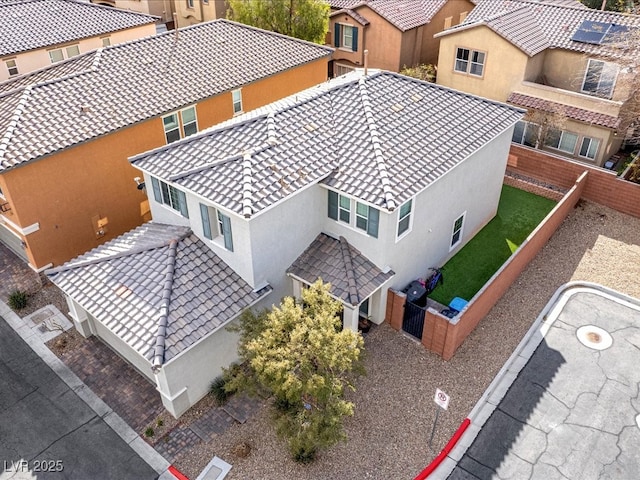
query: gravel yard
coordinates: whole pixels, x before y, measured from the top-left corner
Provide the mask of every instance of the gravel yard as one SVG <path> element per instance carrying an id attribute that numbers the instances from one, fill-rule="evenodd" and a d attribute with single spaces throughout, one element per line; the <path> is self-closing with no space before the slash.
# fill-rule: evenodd
<path id="1" fill-rule="evenodd" d="M 356 415 L 345 422 L 349 441 L 322 453 L 317 461 L 307 466 L 298 465 L 288 458 L 284 446 L 271 431 L 267 409 L 242 425 L 233 426 L 213 444 L 202 444 L 177 460 L 176 466 L 194 479 L 214 454 L 233 464 L 229 479 L 387 479 L 411 479 L 438 453 L 471 409 L 557 288 L 566 282 L 577 280 L 596 282 L 636 297 L 640 297 L 640 220 L 591 203 L 581 202 L 551 240 L 449 362 L 425 351 L 419 344 L 384 324 L 372 330 L 366 340 L 368 355 L 366 362 L 368 375 L 360 379 L 352 399 L 356 405 Z M 435 413 L 433 398 L 437 386 L 452 396 L 449 410 L 440 415 L 432 452 L 428 448 L 428 441 Z M 237 455 L 237 447 L 242 441 L 252 446 L 249 455 Z"/>
<path id="2" fill-rule="evenodd" d="M 435 457 L 471 409 L 542 309 L 559 286 L 574 279 L 599 283 L 632 296 L 640 297 L 640 220 L 595 204 L 580 202 L 548 244 L 462 346 L 451 361 L 447 362 L 428 352 L 417 342 L 384 324 L 372 329 L 366 338 L 367 355 L 366 364 L 367 376 L 358 379 L 357 391 L 350 395 L 356 406 L 355 416 L 346 420 L 348 441 L 322 453 L 312 465 L 300 466 L 288 458 L 285 445 L 273 433 L 267 408 L 243 424 L 236 424 L 212 442 L 182 450 L 174 464 L 193 480 L 214 455 L 234 465 L 227 479 L 305 480 L 310 479 L 411 479 Z M 436 409 L 432 398 L 437 386 L 452 396 L 449 410 L 441 414 L 431 451 L 427 445 Z M 53 302 L 65 313 L 66 306 L 56 288 L 49 284 L 31 298 L 30 311 Z M 206 403 L 206 399 L 192 410 Z"/>

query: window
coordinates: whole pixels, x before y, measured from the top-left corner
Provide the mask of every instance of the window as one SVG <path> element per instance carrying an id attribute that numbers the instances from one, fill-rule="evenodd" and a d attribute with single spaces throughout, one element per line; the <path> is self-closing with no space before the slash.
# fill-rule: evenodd
<path id="1" fill-rule="evenodd" d="M 8 70 L 9 76 L 13 76 L 18 75 L 19 71 L 15 59 L 12 59 L 4 61 Z"/>
<path id="2" fill-rule="evenodd" d="M 371 206 L 362 203 L 332 191 L 328 191 L 328 216 L 336 221 L 340 221 L 365 232 L 369 235 L 376 238 L 378 237 L 379 216 L 379 210 Z M 355 216 L 351 215 L 353 208 L 352 202 L 355 204 Z"/>
<path id="3" fill-rule="evenodd" d="M 187 5 L 187 8 L 193 9 L 194 7 L 194 0 L 188 0 L 186 1 Z"/>
<path id="4" fill-rule="evenodd" d="M 515 126 L 512 138 L 512 142 L 532 147 L 536 147 L 539 131 L 539 126 L 536 124 L 524 121 L 518 121 Z"/>
<path id="5" fill-rule="evenodd" d="M 184 218 L 189 218 L 186 200 L 186 196 L 184 192 L 154 177 L 151 177 L 154 196 L 156 202 L 166 205 L 180 213 Z"/>
<path id="6" fill-rule="evenodd" d="M 617 66 L 614 64 L 603 62 L 604 61 L 590 59 L 586 71 L 581 90 L 584 93 L 611 98 L 615 84 L 617 73 Z"/>
<path id="7" fill-rule="evenodd" d="M 578 135 L 568 132 L 555 129 L 550 129 L 545 139 L 545 145 L 552 148 L 557 149 L 570 154 L 573 154 L 577 143 Z"/>
<path id="8" fill-rule="evenodd" d="M 399 237 L 409 230 L 411 226 L 412 200 L 408 200 L 399 208 L 398 222 L 397 237 Z"/>
<path id="9" fill-rule="evenodd" d="M 334 64 L 334 76 L 337 77 L 348 74 L 349 73 L 353 71 L 355 70 L 353 69 L 355 68 L 340 64 Z"/>
<path id="10" fill-rule="evenodd" d="M 203 233 L 205 237 L 211 240 L 221 238 L 224 243 L 224 247 L 229 251 L 233 251 L 233 244 L 230 218 L 219 211 L 201 203 L 200 209 L 203 227 Z"/>
<path id="11" fill-rule="evenodd" d="M 66 58 L 70 58 L 79 55 L 80 51 L 78 45 L 70 45 L 70 46 L 49 51 L 49 54 L 51 63 L 56 63 L 61 61 Z"/>
<path id="12" fill-rule="evenodd" d="M 243 109 L 242 100 L 242 93 L 240 89 L 236 90 L 232 91 L 233 112 L 235 116 L 235 114 L 242 113 Z"/>
<path id="13" fill-rule="evenodd" d="M 193 134 L 198 131 L 196 111 L 196 107 L 192 106 L 180 111 L 180 115 L 176 112 L 170 114 L 162 118 L 163 122 L 163 127 L 167 143 L 171 143 L 185 137 Z"/>
<path id="14" fill-rule="evenodd" d="M 0 188 L 0 198 L 3 198 L 4 200 L 5 196 L 4 193 L 1 187 Z"/>
<path id="15" fill-rule="evenodd" d="M 460 243 L 462 238 L 462 232 L 464 220 L 464 213 L 459 218 L 455 220 L 452 233 L 450 249 L 452 249 Z"/>
<path id="16" fill-rule="evenodd" d="M 358 29 L 350 25 L 347 25 L 336 23 L 334 27 L 335 28 L 334 35 L 334 43 L 336 48 L 341 48 L 355 52 L 358 48 Z"/>
<path id="17" fill-rule="evenodd" d="M 462 48 L 457 48 L 454 70 L 458 72 L 465 73 L 476 76 L 482 76 L 485 60 L 485 53 L 473 50 Z"/>
<path id="18" fill-rule="evenodd" d="M 110 38 L 111 37 L 102 37 L 102 45 L 103 47 L 107 47 L 111 45 Z"/>
<path id="19" fill-rule="evenodd" d="M 579 153 L 579 156 L 591 159 L 595 159 L 599 145 L 599 140 L 587 137 L 584 137 L 582 141 Z"/>

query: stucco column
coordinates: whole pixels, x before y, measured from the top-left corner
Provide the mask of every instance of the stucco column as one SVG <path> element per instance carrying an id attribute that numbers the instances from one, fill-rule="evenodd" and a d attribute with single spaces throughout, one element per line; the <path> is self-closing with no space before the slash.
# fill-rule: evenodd
<path id="1" fill-rule="evenodd" d="M 170 383 L 167 377 L 167 372 L 163 367 L 154 372 L 156 383 L 156 390 L 160 393 L 163 406 L 176 418 L 183 414 L 192 405 L 190 405 L 187 388 L 185 387 L 181 389 L 175 394 L 171 392 Z"/>
<path id="2" fill-rule="evenodd" d="M 357 306 L 353 307 L 348 305 L 344 305 L 343 316 L 343 329 L 350 329 L 357 332 L 358 330 L 359 310 Z"/>
<path id="3" fill-rule="evenodd" d="M 293 296 L 296 300 L 301 298 L 302 287 L 301 282 L 294 278 L 292 278 L 293 286 Z"/>
<path id="4" fill-rule="evenodd" d="M 69 314 L 73 320 L 74 326 L 79 333 L 86 338 L 90 337 L 93 334 L 90 326 L 88 317 L 86 312 L 67 295 L 65 295 L 66 302 L 69 308 Z"/>

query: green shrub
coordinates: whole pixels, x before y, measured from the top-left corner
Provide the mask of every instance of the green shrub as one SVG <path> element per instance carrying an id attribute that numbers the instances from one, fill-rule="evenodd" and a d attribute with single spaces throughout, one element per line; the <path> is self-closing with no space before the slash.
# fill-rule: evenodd
<path id="1" fill-rule="evenodd" d="M 20 310 L 26 307 L 28 302 L 28 297 L 26 292 L 20 290 L 16 290 L 9 295 L 8 302 L 10 307 L 14 310 Z"/>
<path id="2" fill-rule="evenodd" d="M 213 395 L 216 402 L 218 406 L 224 405 L 228 399 L 232 394 L 232 392 L 229 392 L 226 388 L 226 384 L 227 382 L 224 376 L 217 376 L 212 382 L 210 386 L 210 391 Z"/>
<path id="3" fill-rule="evenodd" d="M 162 418 L 158 418 L 156 422 L 157 427 L 162 427 L 164 423 Z"/>
<path id="4" fill-rule="evenodd" d="M 154 436 L 154 432 L 155 433 L 152 427 L 149 427 L 145 430 L 144 434 L 146 437 L 150 437 Z"/>

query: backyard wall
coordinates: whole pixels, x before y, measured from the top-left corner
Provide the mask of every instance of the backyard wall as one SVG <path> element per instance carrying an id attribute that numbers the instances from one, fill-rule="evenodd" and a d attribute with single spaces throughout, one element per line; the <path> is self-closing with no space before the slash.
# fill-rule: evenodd
<path id="1" fill-rule="evenodd" d="M 431 308 L 426 311 L 422 338 L 422 342 L 425 347 L 447 360 L 451 359 L 457 349 L 502 296 L 524 269 L 544 246 L 581 198 L 592 173 L 583 168 L 570 190 L 521 245 L 500 269 L 469 302 L 463 311 L 455 319 L 449 319 Z M 386 319 L 394 329 L 398 330 L 402 328 L 405 295 L 396 291 L 388 290 Z"/>
<path id="2" fill-rule="evenodd" d="M 615 172 L 591 166 L 537 150 L 512 144 L 509 157 L 508 168 L 512 172 L 538 179 L 565 189 L 571 188 L 576 178 L 584 171 L 588 171 L 589 175 L 581 198 L 612 208 L 617 211 L 640 218 L 640 185 L 620 179 Z"/>

